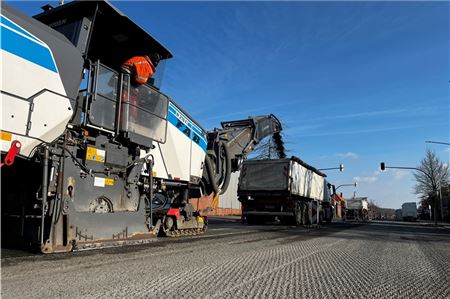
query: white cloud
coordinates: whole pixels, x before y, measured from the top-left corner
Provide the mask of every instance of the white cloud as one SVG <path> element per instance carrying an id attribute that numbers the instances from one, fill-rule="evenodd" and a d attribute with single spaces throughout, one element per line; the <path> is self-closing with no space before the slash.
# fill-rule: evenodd
<path id="1" fill-rule="evenodd" d="M 357 176 L 352 179 L 357 182 L 373 183 L 377 181 L 378 179 L 378 177 L 374 175 L 372 176 Z"/>
<path id="2" fill-rule="evenodd" d="M 351 152 L 348 152 L 344 153 L 337 153 L 336 156 L 342 158 L 358 159 L 359 157 L 360 156 L 355 153 Z"/>
<path id="3" fill-rule="evenodd" d="M 402 170 L 395 170 L 394 173 L 394 179 L 398 180 L 402 179 L 407 176 L 411 174 L 411 172 L 410 171 Z"/>

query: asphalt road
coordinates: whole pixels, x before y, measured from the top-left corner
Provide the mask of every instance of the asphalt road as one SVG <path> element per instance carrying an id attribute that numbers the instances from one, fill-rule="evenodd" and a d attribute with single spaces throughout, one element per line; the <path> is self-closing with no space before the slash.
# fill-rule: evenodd
<path id="1" fill-rule="evenodd" d="M 2 250 L 2 298 L 48 298 L 61 297 L 105 298 L 116 297 L 141 298 L 342 298 L 450 298 L 450 230 L 414 224 L 393 223 L 337 224 L 311 229 L 276 225 L 258 226 L 246 226 L 229 219 L 210 220 L 210 228 L 206 235 L 180 239 L 160 239 L 151 244 L 54 255 L 33 255 Z"/>

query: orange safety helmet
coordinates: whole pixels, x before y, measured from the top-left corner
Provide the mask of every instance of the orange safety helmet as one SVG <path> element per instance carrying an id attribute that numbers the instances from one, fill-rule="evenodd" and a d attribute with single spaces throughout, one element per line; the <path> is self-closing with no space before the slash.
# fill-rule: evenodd
<path id="1" fill-rule="evenodd" d="M 134 81 L 138 84 L 145 84 L 152 75 L 156 72 L 156 68 L 148 56 L 135 56 L 125 61 L 122 65 L 122 69 L 131 73 L 134 77 Z"/>

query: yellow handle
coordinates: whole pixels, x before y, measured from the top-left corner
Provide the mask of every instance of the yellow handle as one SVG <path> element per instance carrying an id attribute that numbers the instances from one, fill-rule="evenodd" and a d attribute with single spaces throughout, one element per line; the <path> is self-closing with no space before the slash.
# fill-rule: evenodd
<path id="1" fill-rule="evenodd" d="M 213 209 L 217 208 L 217 207 L 219 203 L 219 194 L 220 192 L 217 193 L 217 195 L 216 193 L 212 202 L 212 208 L 215 208 Z"/>

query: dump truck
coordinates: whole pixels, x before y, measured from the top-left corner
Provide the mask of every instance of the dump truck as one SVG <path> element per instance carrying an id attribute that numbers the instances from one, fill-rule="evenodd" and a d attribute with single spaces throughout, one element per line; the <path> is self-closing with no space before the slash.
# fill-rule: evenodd
<path id="1" fill-rule="evenodd" d="M 325 174 L 296 157 L 282 159 L 248 160 L 243 163 L 239 178 L 238 191 L 238 199 L 242 205 L 242 214 L 248 224 L 256 224 L 274 221 L 275 217 L 285 224 L 305 225 L 318 224 L 324 221 L 331 222 L 333 213 L 330 202 L 332 185 L 325 180 Z"/>
<path id="2" fill-rule="evenodd" d="M 204 211 L 217 205 L 219 194 L 227 189 L 231 173 L 239 170 L 244 159 L 262 139 L 282 130 L 281 124 L 274 115 L 265 115 L 239 120 L 222 122 L 220 127 L 207 131 L 174 100 L 160 90 L 158 74 L 165 61 L 173 57 L 172 53 L 152 36 L 107 1 L 74 1 L 57 7 L 43 6 L 43 12 L 31 18 L 3 3 L 1 9 L 1 48 L 3 76 L 1 90 L 2 123 L 0 129 L 1 153 L 1 196 L 2 246 L 25 246 L 38 249 L 45 253 L 60 252 L 146 242 L 157 235 L 174 237 L 201 234 L 206 230 L 208 223 Z M 144 84 L 134 84 L 131 73 L 122 69 L 121 65 L 131 57 L 157 54 L 161 60 L 156 69 L 156 76 Z"/>
<path id="3" fill-rule="evenodd" d="M 368 211 L 369 207 L 367 197 L 355 197 L 357 198 L 353 198 L 347 199 L 346 206 L 346 220 L 352 220 L 360 222 L 365 222 L 369 220 Z"/>
<path id="4" fill-rule="evenodd" d="M 402 204 L 401 214 L 403 222 L 404 221 L 417 221 L 417 204 L 414 202 L 407 202 Z"/>

